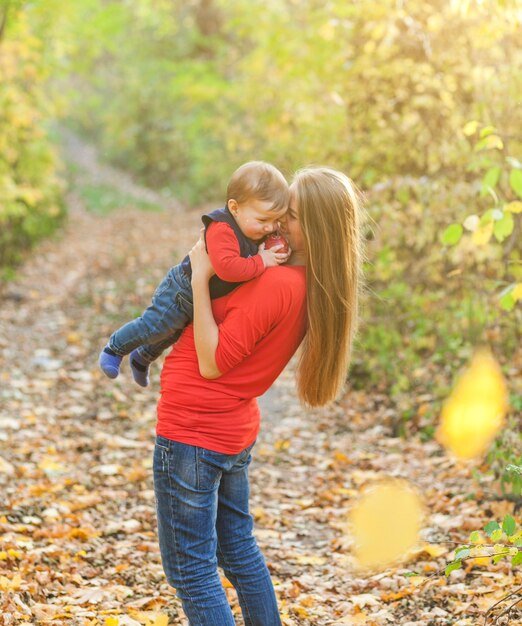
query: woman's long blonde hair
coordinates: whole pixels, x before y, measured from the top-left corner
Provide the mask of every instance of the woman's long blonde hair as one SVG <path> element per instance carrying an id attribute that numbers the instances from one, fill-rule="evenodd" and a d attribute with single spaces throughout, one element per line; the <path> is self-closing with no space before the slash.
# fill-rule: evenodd
<path id="1" fill-rule="evenodd" d="M 351 180 L 341 172 L 323 167 L 309 167 L 298 171 L 293 178 L 292 191 L 295 195 L 305 247 L 306 260 L 308 328 L 304 341 L 297 372 L 298 395 L 303 402 L 311 406 L 321 406 L 335 399 L 346 380 L 351 351 L 351 346 L 357 325 L 359 293 L 361 284 L 363 255 L 362 236 L 362 210 L 361 195 Z"/>

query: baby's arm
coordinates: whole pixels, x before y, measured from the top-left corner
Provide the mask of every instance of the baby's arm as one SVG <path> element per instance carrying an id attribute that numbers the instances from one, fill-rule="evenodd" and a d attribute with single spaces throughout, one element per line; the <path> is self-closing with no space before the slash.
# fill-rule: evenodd
<path id="1" fill-rule="evenodd" d="M 279 264 L 277 249 L 263 250 L 257 254 L 247 258 L 241 257 L 239 243 L 232 229 L 228 224 L 221 222 L 214 222 L 208 228 L 206 234 L 207 250 L 213 267 L 217 275 L 223 280 L 229 282 L 243 282 L 251 280 L 262 274 L 266 267 Z"/>

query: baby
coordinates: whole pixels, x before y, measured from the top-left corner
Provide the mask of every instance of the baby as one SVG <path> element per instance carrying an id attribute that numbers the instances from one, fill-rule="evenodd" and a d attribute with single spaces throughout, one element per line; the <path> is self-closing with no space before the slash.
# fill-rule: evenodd
<path id="1" fill-rule="evenodd" d="M 259 276 L 266 268 L 283 263 L 288 259 L 288 253 L 281 252 L 281 245 L 265 250 L 262 240 L 277 229 L 278 221 L 285 215 L 289 200 L 288 184 L 280 171 L 270 164 L 259 161 L 253 161 L 244 164 L 234 172 L 228 184 L 226 206 L 202 216 L 208 253 L 216 274 L 210 280 L 210 294 L 212 298 L 217 298 L 230 292 L 241 283 Z M 193 318 L 190 259 L 187 255 L 181 263 L 171 268 L 155 292 L 151 304 L 140 317 L 126 324 L 114 332 L 99 356 L 99 366 L 109 378 L 117 378 L 123 356 L 130 354 L 130 365 L 134 380 L 145 388 L 149 383 L 148 371 L 150 363 L 159 357 L 163 351 L 177 341 L 183 329 Z"/>

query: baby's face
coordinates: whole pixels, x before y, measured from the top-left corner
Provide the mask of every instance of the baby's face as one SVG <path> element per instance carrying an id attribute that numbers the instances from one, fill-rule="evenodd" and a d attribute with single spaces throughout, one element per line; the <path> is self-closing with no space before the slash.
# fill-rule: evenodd
<path id="1" fill-rule="evenodd" d="M 234 201 L 230 201 L 229 206 L 231 212 L 244 235 L 250 239 L 258 241 L 278 229 L 279 221 L 286 215 L 286 208 L 279 210 L 271 210 L 273 203 L 269 201 L 264 201 L 255 199 L 251 199 L 243 203 L 239 204 Z"/>

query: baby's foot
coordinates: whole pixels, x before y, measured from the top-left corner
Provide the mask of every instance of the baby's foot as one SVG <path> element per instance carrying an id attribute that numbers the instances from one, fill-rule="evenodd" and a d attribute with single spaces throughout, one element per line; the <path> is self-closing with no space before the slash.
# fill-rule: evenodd
<path id="1" fill-rule="evenodd" d="M 139 354 L 137 349 L 130 354 L 130 365 L 132 373 L 134 379 L 137 384 L 143 387 L 147 387 L 149 384 L 149 375 L 148 377 L 150 363 L 144 360 Z"/>
<path id="2" fill-rule="evenodd" d="M 99 363 L 100 367 L 107 377 L 112 379 L 116 378 L 119 374 L 120 366 L 122 360 L 121 356 L 117 354 L 107 345 L 102 351 L 99 356 Z"/>

